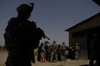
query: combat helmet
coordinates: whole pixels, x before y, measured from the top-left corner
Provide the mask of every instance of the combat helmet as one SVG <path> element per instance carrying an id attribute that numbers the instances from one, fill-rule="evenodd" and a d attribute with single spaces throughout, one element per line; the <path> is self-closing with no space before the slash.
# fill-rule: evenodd
<path id="1" fill-rule="evenodd" d="M 22 14 L 31 13 L 33 9 L 34 5 L 34 3 L 30 3 L 30 5 L 24 4 L 18 5 L 20 6 L 16 8 L 18 9 L 16 9 L 18 13 L 18 14 Z"/>

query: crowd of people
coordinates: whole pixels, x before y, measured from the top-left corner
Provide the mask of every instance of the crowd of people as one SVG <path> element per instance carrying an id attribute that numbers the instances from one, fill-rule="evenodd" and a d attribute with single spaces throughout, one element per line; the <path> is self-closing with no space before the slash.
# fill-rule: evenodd
<path id="1" fill-rule="evenodd" d="M 54 40 L 52 44 L 49 44 L 41 43 L 39 47 L 40 40 L 42 40 L 42 38 L 46 38 L 50 40 L 45 34 L 45 32 L 40 28 L 36 25 L 36 22 L 32 21 L 29 20 L 29 18 L 34 7 L 34 3 L 30 3 L 29 5 L 27 4 L 23 4 L 19 5 L 16 9 L 17 13 L 18 13 L 16 17 L 12 17 L 8 22 L 8 24 L 6 28 L 5 27 L 5 32 L 3 36 L 4 36 L 5 44 L 5 48 L 6 48 L 8 52 L 8 56 L 6 62 L 5 61 L 6 66 L 32 66 L 31 63 L 31 62 L 35 63 L 34 57 L 38 58 L 35 60 L 39 61 L 44 62 L 46 61 L 51 62 L 63 61 L 62 60 L 66 61 L 68 59 L 74 60 L 74 59 L 78 60 L 80 55 L 80 47 L 78 43 L 77 42 L 75 46 L 66 46 L 66 45 L 63 41 L 62 44 L 57 44 Z M 97 50 L 100 50 L 100 45 L 99 47 L 100 42 L 100 38 L 99 34 L 95 34 L 92 42 L 91 43 L 91 49 L 90 60 L 90 64 L 89 62 L 90 66 L 94 65 L 93 64 L 93 61 L 96 60 L 96 64 L 99 66 L 100 66 L 100 51 Z M 33 52 L 33 48 L 34 49 L 37 48 L 37 51 Z"/>
<path id="2" fill-rule="evenodd" d="M 75 47 L 71 47 L 70 45 L 70 47 L 66 46 L 66 45 L 63 41 L 62 45 L 58 44 L 57 45 L 55 41 L 54 40 L 52 44 L 47 44 L 41 43 L 40 47 L 39 44 L 41 39 L 42 41 L 42 38 L 48 38 L 46 39 L 50 40 L 45 34 L 45 33 L 42 29 L 38 27 L 34 21 L 30 21 L 29 18 L 34 7 L 34 3 L 31 3 L 27 4 L 23 4 L 19 5 L 16 9 L 17 13 L 18 13 L 16 17 L 11 17 L 8 22 L 6 29 L 5 27 L 5 32 L 3 36 L 4 36 L 5 44 L 5 46 L 8 52 L 8 56 L 6 62 L 5 61 L 6 66 L 32 66 L 31 63 L 31 62 L 35 63 L 35 57 L 37 57 L 37 61 L 45 62 L 46 61 L 51 62 L 55 62 L 59 61 L 66 60 L 69 58 L 71 59 L 75 59 L 77 58 L 78 60 L 78 55 L 76 55 L 77 50 Z M 37 55 L 33 51 L 33 49 L 36 49 L 34 48 L 38 48 Z"/>
<path id="3" fill-rule="evenodd" d="M 44 62 L 46 61 L 51 62 L 64 61 L 66 61 L 68 59 L 74 60 L 78 60 L 80 55 L 80 47 L 77 42 L 75 47 L 69 46 L 67 46 L 63 41 L 62 44 L 57 44 L 56 41 L 52 41 L 54 42 L 51 44 L 47 43 L 49 44 L 41 43 L 39 47 L 39 49 L 38 47 L 36 52 L 35 50 L 35 56 L 37 57 L 37 61 Z"/>

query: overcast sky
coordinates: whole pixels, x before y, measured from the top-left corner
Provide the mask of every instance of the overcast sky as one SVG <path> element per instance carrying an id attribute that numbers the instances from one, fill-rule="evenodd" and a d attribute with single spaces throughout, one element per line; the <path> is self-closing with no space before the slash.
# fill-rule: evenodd
<path id="1" fill-rule="evenodd" d="M 30 2 L 34 2 L 35 4 L 34 9 L 31 15 L 30 20 L 32 21 L 36 21 L 38 26 L 43 29 L 46 35 L 51 39 L 50 41 L 51 43 L 54 39 L 58 44 L 61 44 L 61 42 L 66 42 L 67 45 L 68 43 L 68 32 L 63 31 L 82 21 L 87 19 L 92 16 L 98 13 L 99 11 L 100 13 L 100 6 L 99 6 L 96 4 L 91 0 L 0 0 L 0 45 L 4 45 L 4 40 L 3 35 L 9 19 L 13 17 L 16 17 L 17 15 L 16 8 L 21 4 L 26 3 L 24 4 L 29 4 Z"/>

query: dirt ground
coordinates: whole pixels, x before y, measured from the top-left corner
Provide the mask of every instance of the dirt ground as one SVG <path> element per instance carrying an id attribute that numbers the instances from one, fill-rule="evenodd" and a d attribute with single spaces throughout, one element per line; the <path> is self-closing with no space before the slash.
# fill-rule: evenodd
<path id="1" fill-rule="evenodd" d="M 79 59 L 78 61 L 74 60 L 67 59 L 69 60 L 65 61 L 57 62 L 46 62 L 42 63 L 37 61 L 36 62 L 35 64 L 32 64 L 32 66 L 88 66 L 89 61 L 85 59 Z M 2 51 L 1 53 L 0 51 L 0 66 L 5 66 L 5 62 L 7 57 L 7 52 Z"/>

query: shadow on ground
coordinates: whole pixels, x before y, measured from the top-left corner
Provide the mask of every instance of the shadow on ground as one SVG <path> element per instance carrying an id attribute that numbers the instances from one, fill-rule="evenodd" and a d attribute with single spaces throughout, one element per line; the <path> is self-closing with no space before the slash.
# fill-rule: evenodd
<path id="1" fill-rule="evenodd" d="M 85 64 L 83 65 L 78 65 L 81 66 L 89 66 L 89 64 Z"/>
<path id="2" fill-rule="evenodd" d="M 85 64 L 83 65 L 78 65 L 81 66 L 89 66 L 89 64 Z M 96 66 L 96 64 L 92 65 L 95 66 Z"/>

